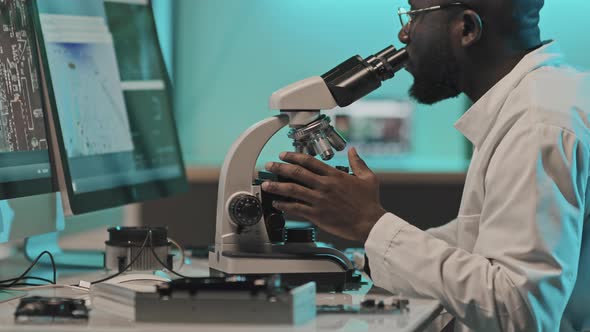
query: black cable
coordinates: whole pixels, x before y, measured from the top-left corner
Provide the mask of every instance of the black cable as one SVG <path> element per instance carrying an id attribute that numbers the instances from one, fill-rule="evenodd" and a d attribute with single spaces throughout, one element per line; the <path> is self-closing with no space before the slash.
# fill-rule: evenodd
<path id="1" fill-rule="evenodd" d="M 29 279 L 34 280 L 41 281 L 45 282 L 49 284 L 53 284 L 53 281 L 50 280 L 45 278 L 32 276 L 27 276 L 21 279 Z M 19 278 L 12 278 L 6 280 L 0 281 L 0 284 L 5 283 L 11 282 L 18 279 Z M 3 286 L 1 285 L 0 285 L 1 288 Z"/>
<path id="2" fill-rule="evenodd" d="M 148 242 L 149 241 L 147 240 L 151 238 L 151 231 L 150 229 L 142 245 L 137 253 L 126 267 L 117 273 L 99 280 L 94 281 L 90 283 L 92 285 L 104 282 L 114 278 L 120 275 L 128 270 L 135 262 L 138 259 L 145 248 Z M 79 286 L 77 285 L 72 285 L 75 286 Z"/>
<path id="3" fill-rule="evenodd" d="M 24 280 L 27 275 L 35 266 L 44 255 L 48 255 L 50 259 L 52 267 L 53 273 L 53 279 L 52 284 L 56 284 L 56 267 L 54 259 L 52 254 L 47 251 L 42 251 L 37 257 L 31 265 L 18 277 L 7 280 L 0 281 L 0 283 L 4 283 L 11 282 L 5 286 L 0 286 L 3 289 L 10 288 L 19 283 L 19 281 Z M 12 280 L 12 282 L 9 281 Z"/>
<path id="4" fill-rule="evenodd" d="M 170 267 L 169 267 L 163 262 L 161 260 L 156 253 L 154 248 L 152 239 L 151 232 L 149 233 L 150 243 L 150 248 L 153 255 L 159 263 L 161 265 L 169 271 L 177 276 L 181 277 L 182 278 L 190 278 L 175 271 Z"/>

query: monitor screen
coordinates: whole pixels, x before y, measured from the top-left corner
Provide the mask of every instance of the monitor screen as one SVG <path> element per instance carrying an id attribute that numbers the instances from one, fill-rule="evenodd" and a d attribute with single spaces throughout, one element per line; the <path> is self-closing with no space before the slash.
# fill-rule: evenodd
<path id="1" fill-rule="evenodd" d="M 38 35 L 50 103 L 49 109 L 55 121 L 60 153 L 70 206 L 73 213 L 81 213 L 169 195 L 186 189 L 186 179 L 172 112 L 171 88 L 158 41 L 153 15 L 147 1 L 126 1 L 106 2 L 102 0 L 35 0 L 35 9 Z"/>
<path id="2" fill-rule="evenodd" d="M 29 14 L 26 0 L 5 0 L 0 2 L 0 191 L 0 200 L 25 196 L 48 193 L 53 191 L 45 118 L 43 109 L 39 67 L 37 60 L 33 25 Z"/>

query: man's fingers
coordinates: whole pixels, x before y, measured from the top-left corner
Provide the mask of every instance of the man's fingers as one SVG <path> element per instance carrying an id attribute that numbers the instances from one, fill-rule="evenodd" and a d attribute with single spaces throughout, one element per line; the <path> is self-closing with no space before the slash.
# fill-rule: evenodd
<path id="1" fill-rule="evenodd" d="M 273 162 L 269 162 L 265 165 L 265 169 L 277 175 L 280 175 L 294 180 L 308 187 L 313 188 L 317 185 L 319 180 L 319 176 L 300 166 L 282 163 Z"/>
<path id="2" fill-rule="evenodd" d="M 282 211 L 287 214 L 292 216 L 299 217 L 304 219 L 309 220 L 313 219 L 312 214 L 313 216 L 313 211 L 312 207 L 306 205 L 301 203 L 291 202 L 277 201 L 273 201 L 273 207 L 278 210 Z"/>
<path id="3" fill-rule="evenodd" d="M 328 165 L 309 155 L 305 154 L 289 152 L 284 152 L 280 154 L 280 159 L 284 161 L 292 164 L 299 165 L 319 175 L 327 175 L 332 173 L 337 172 L 334 168 Z"/>
<path id="4" fill-rule="evenodd" d="M 355 175 L 360 176 L 372 175 L 373 173 L 366 164 L 363 159 L 359 156 L 357 150 L 353 147 L 348 150 L 348 154 L 349 162 L 351 169 Z"/>
<path id="5" fill-rule="evenodd" d="M 318 194 L 310 189 L 293 183 L 288 183 L 272 182 L 264 182 L 261 187 L 264 191 L 282 196 L 287 197 L 306 202 L 312 204 L 319 199 Z"/>

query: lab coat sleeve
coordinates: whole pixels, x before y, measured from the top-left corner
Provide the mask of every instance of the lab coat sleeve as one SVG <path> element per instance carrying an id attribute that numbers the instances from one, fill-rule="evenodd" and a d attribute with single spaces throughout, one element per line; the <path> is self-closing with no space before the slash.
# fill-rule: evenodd
<path id="1" fill-rule="evenodd" d="M 438 227 L 431 228 L 426 230 L 427 233 L 433 236 L 446 242 L 452 246 L 457 246 L 458 219 L 454 219 L 446 224 Z"/>
<path id="2" fill-rule="evenodd" d="M 391 213 L 384 215 L 373 228 L 365 244 L 366 253 L 371 263 L 372 279 L 377 286 L 392 290 L 402 290 L 404 294 L 430 297 L 440 300 L 445 308 L 467 327 L 475 330 L 496 331 L 557 331 L 564 311 L 575 282 L 580 254 L 585 192 L 588 179 L 588 150 L 573 134 L 551 126 L 535 125 L 513 133 L 498 145 L 485 177 L 485 198 L 479 224 L 479 232 L 472 252 L 465 251 L 413 226 Z"/>

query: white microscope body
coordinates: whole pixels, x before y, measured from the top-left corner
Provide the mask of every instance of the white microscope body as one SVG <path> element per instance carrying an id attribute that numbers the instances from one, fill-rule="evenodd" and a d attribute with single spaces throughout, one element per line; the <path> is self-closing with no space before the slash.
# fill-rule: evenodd
<path id="1" fill-rule="evenodd" d="M 407 56 L 405 50 L 397 50 L 391 46 L 376 55 L 364 60 L 357 56 L 350 59 L 321 77 L 312 77 L 292 84 L 274 93 L 270 99 L 270 109 L 280 110 L 280 114 L 264 120 L 251 127 L 234 142 L 225 159 L 220 176 L 217 206 L 215 249 L 209 253 L 209 265 L 212 272 L 233 275 L 258 275 L 279 274 L 289 283 L 300 284 L 315 280 L 321 289 L 323 284 L 335 289 L 345 289 L 352 281 L 358 281 L 352 264 L 342 252 L 331 248 L 316 246 L 311 230 L 287 230 L 286 240 L 276 235 L 273 230 L 283 231 L 284 219 L 275 212 L 269 211 L 273 207 L 259 186 L 262 182 L 255 173 L 258 156 L 270 138 L 288 124 L 292 129 L 288 137 L 293 138 L 296 151 L 320 156 L 326 161 L 333 156 L 332 147 L 338 150 L 344 149 L 346 143 L 329 124 L 329 119 L 319 112 L 348 105 L 381 86 L 381 81 L 391 78 L 396 71 L 403 67 Z"/>

